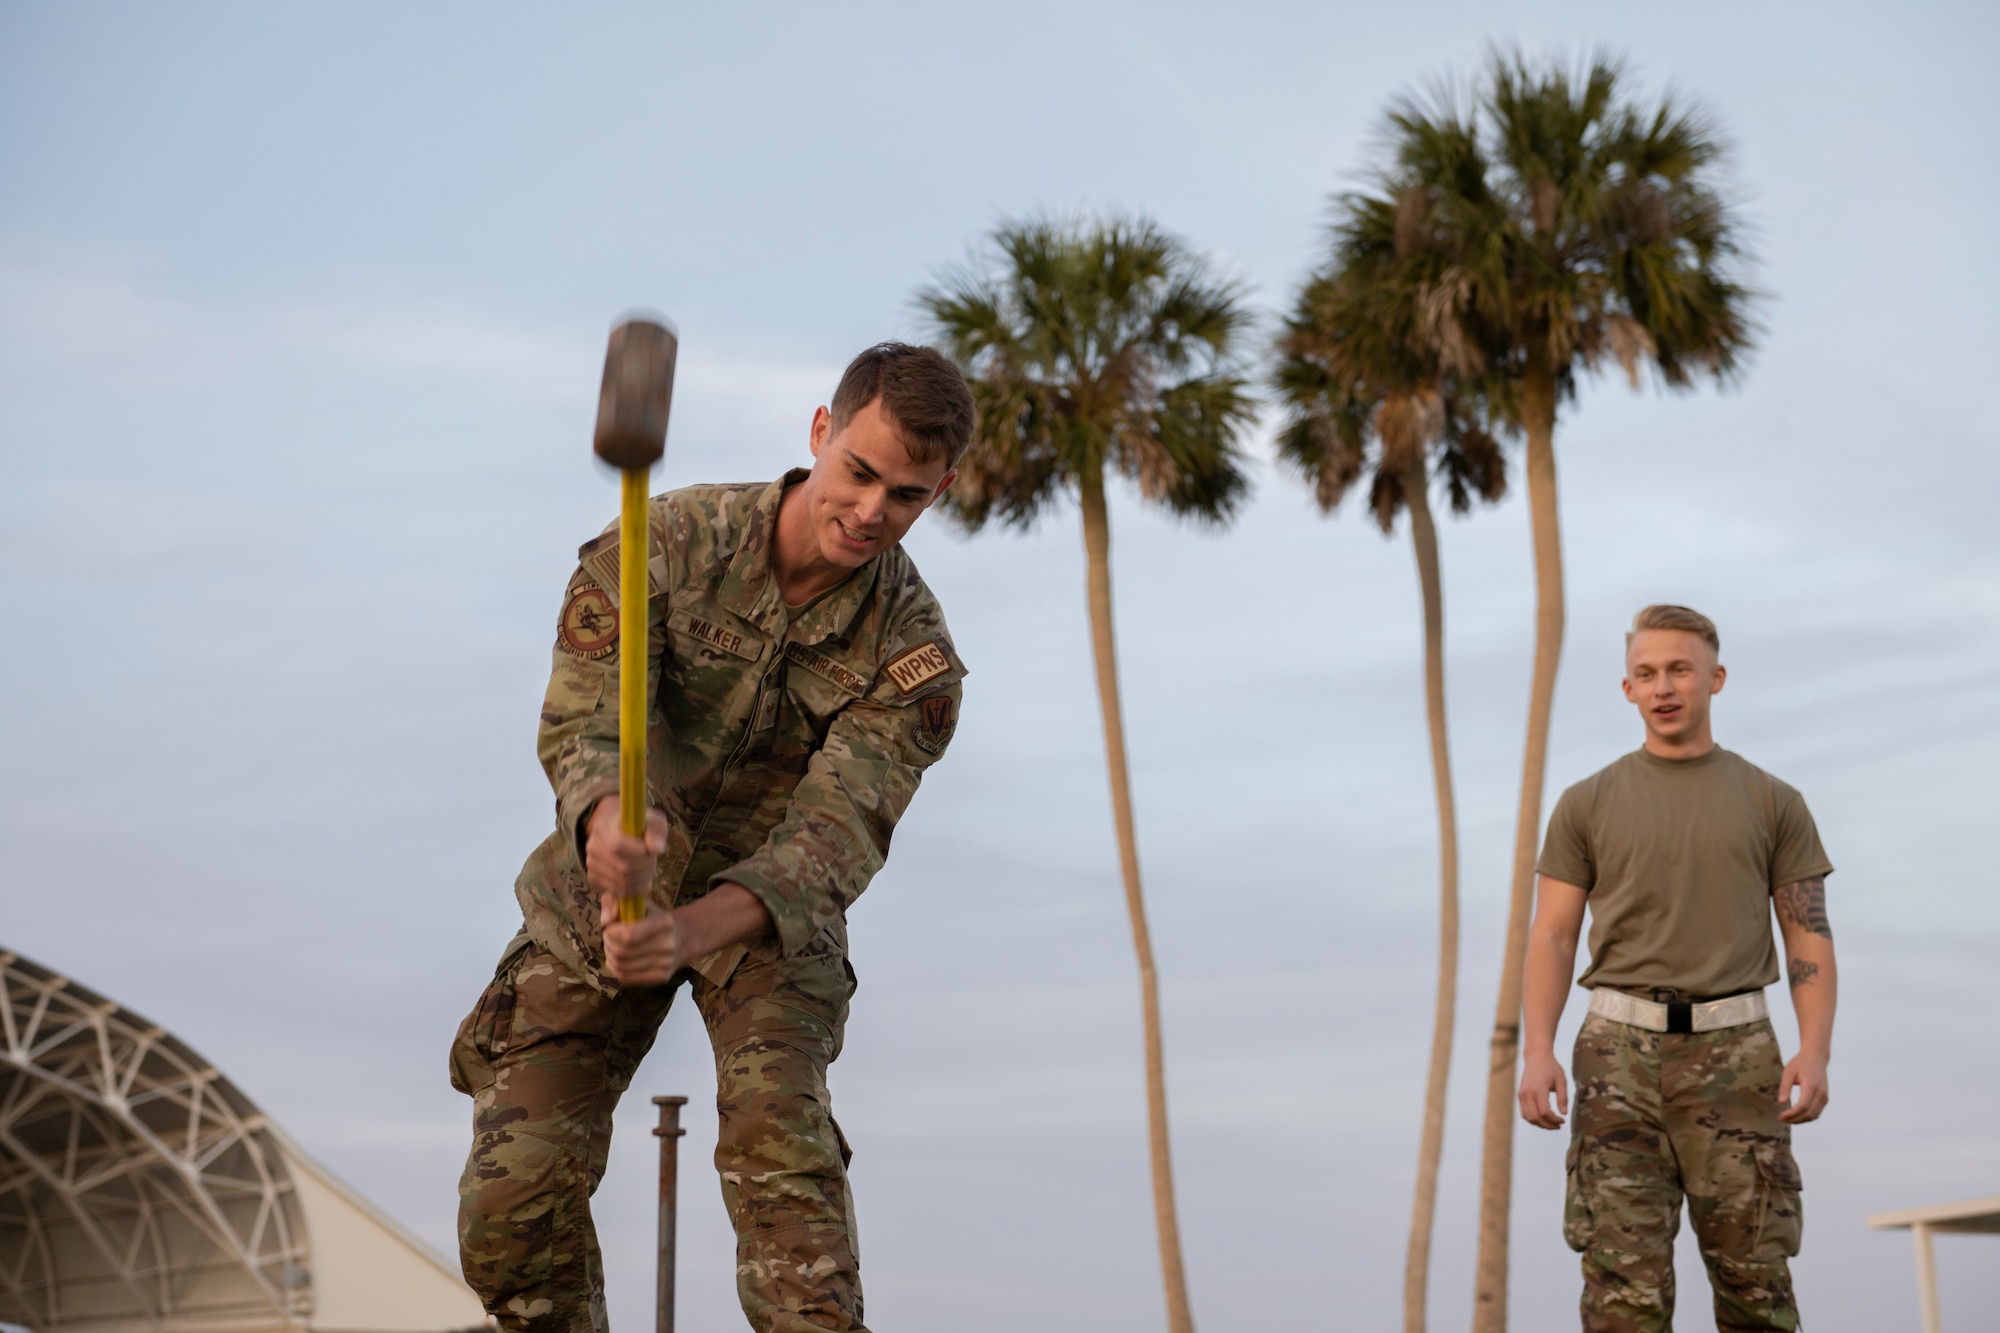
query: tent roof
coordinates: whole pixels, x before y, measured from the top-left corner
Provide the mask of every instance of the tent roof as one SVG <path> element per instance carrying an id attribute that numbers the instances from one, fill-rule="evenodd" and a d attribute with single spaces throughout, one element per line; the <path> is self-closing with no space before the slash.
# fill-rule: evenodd
<path id="1" fill-rule="evenodd" d="M 1981 1199 L 1872 1214 L 1868 1219 L 1869 1226 L 1876 1229 L 1905 1229 L 1922 1224 L 1937 1232 L 2000 1233 L 2000 1195 Z"/>
<path id="2" fill-rule="evenodd" d="M 178 1038 L 108 999 L 23 957 L 0 950 L 0 1320 L 48 1333 L 430 1333 L 481 1326 L 485 1314 L 453 1268 L 310 1160 L 223 1075 Z"/>

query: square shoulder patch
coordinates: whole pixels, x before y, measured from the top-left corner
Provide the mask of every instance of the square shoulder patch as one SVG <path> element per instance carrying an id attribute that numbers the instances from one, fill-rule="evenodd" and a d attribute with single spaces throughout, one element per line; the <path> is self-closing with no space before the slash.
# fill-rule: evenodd
<path id="1" fill-rule="evenodd" d="M 902 695 L 908 696 L 952 670 L 952 662 L 942 639 L 930 639 L 905 650 L 885 663 L 884 672 Z"/>
<path id="2" fill-rule="evenodd" d="M 615 527 L 579 547 L 578 554 L 580 566 L 598 585 L 613 607 L 617 607 L 621 593 L 621 549 L 618 531 Z M 664 555 L 656 542 L 650 542 L 651 550 L 648 561 L 648 595 L 658 595 L 667 584 L 668 572 Z"/>

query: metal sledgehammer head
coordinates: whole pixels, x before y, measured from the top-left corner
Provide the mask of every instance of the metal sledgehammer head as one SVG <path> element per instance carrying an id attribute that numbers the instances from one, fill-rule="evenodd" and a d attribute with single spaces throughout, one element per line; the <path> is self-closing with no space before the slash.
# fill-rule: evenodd
<path id="1" fill-rule="evenodd" d="M 648 318 L 633 318 L 619 324 L 610 334 L 594 439 L 594 452 L 607 463 L 622 470 L 648 468 L 662 457 L 669 416 L 678 343 L 676 332 L 662 322 Z"/>

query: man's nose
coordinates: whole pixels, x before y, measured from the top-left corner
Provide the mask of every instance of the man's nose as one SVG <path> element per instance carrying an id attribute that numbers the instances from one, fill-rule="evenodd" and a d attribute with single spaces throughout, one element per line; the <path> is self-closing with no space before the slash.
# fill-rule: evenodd
<path id="1" fill-rule="evenodd" d="M 884 497 L 881 491 L 872 488 L 863 492 L 855 503 L 855 514 L 858 521 L 867 525 L 872 526 L 880 522 L 884 511 Z"/>

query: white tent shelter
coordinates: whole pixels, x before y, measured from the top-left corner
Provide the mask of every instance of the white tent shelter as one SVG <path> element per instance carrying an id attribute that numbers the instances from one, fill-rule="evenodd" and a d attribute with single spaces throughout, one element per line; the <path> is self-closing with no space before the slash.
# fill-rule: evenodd
<path id="1" fill-rule="evenodd" d="M 313 1162 L 215 1069 L 174 1036 L 95 993 L 14 954 L 0 951 L 0 1320 L 45 1333 L 439 1333 L 483 1326 L 485 1314 L 453 1268 Z"/>
<path id="2" fill-rule="evenodd" d="M 1868 1218 L 1869 1225 L 1876 1229 L 1911 1229 L 1915 1246 L 1920 1319 L 1923 1333 L 1940 1333 L 1941 1326 L 1932 1238 L 1938 1232 L 2000 1234 L 2000 1196 L 1976 1200 L 1875 1214 Z"/>

